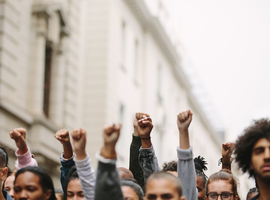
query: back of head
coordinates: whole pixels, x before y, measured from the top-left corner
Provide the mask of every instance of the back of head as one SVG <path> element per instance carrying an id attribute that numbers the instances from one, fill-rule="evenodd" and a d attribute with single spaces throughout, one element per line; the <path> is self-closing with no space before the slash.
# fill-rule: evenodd
<path id="1" fill-rule="evenodd" d="M 120 179 L 130 178 L 133 179 L 134 178 L 133 174 L 129 169 L 122 167 L 118 167 L 118 171 Z"/>
<path id="2" fill-rule="evenodd" d="M 202 178 L 204 183 L 205 184 L 206 184 L 207 178 L 207 177 L 204 172 L 205 171 L 207 170 L 207 166 L 206 168 L 207 162 L 204 160 L 206 159 L 200 156 L 199 156 L 195 158 L 194 157 L 194 161 L 195 167 L 196 175 Z"/>
<path id="3" fill-rule="evenodd" d="M 250 168 L 251 157 L 253 148 L 257 141 L 263 138 L 270 140 L 270 122 L 268 118 L 263 118 L 259 120 L 255 120 L 253 124 L 244 130 L 244 134 L 240 136 L 236 142 L 235 150 L 234 154 L 236 155 L 235 158 L 236 161 L 244 173 L 248 171 L 250 176 L 254 176 L 254 172 Z"/>
<path id="4" fill-rule="evenodd" d="M 51 178 L 47 172 L 43 168 L 39 167 L 28 166 L 28 167 L 23 168 L 17 171 L 16 176 L 15 174 L 15 179 L 14 184 L 16 181 L 17 177 L 21 174 L 26 172 L 30 172 L 38 176 L 39 178 L 39 182 L 42 187 L 44 193 L 45 191 L 51 190 L 52 192 L 50 197 L 49 200 L 54 200 L 56 199 L 55 194 L 54 186 Z"/>
<path id="5" fill-rule="evenodd" d="M 145 188 L 146 193 L 147 191 L 147 185 L 153 180 L 160 180 L 164 179 L 170 181 L 175 187 L 175 188 L 177 191 L 180 197 L 182 196 L 182 184 L 179 178 L 169 173 L 161 171 L 162 172 L 156 172 L 151 175 L 147 180 Z"/>
<path id="6" fill-rule="evenodd" d="M 168 162 L 169 163 L 165 162 L 162 166 L 162 171 L 166 172 L 169 171 L 177 171 L 177 161 L 173 161 L 175 160 Z"/>
<path id="7" fill-rule="evenodd" d="M 127 186 L 133 189 L 133 190 L 137 195 L 139 198 L 139 200 L 143 200 L 144 194 L 144 193 L 141 187 L 136 182 L 138 181 L 131 179 L 122 179 L 120 182 L 121 186 Z"/>
<path id="8" fill-rule="evenodd" d="M 211 175 L 208 179 L 206 185 L 206 194 L 208 194 L 208 185 L 213 182 L 216 181 L 221 180 L 228 181 L 232 186 L 233 195 L 234 194 L 239 196 L 238 193 L 238 184 L 239 186 L 238 180 L 231 172 L 231 171 L 227 169 L 223 169 Z"/>

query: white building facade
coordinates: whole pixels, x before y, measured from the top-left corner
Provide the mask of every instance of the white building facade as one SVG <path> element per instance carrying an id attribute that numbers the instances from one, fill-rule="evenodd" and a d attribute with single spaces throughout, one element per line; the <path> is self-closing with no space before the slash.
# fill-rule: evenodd
<path id="1" fill-rule="evenodd" d="M 88 134 L 87 143 L 87 149 L 95 168 L 97 163 L 94 154 L 102 145 L 102 129 L 105 124 L 118 122 L 122 123 L 121 135 L 117 146 L 118 158 L 118 166 L 128 167 L 129 159 L 129 148 L 133 131 L 133 119 L 135 112 L 141 111 L 149 113 L 153 120 L 154 128 L 152 132 L 152 140 L 160 165 L 165 161 L 176 159 L 176 147 L 179 143 L 176 117 L 179 112 L 190 108 L 194 113 L 193 121 L 190 130 L 190 140 L 193 147 L 195 156 L 201 155 L 210 163 L 208 175 L 220 169 L 216 164 L 221 155 L 221 148 L 222 138 L 211 126 L 191 92 L 191 88 L 188 78 L 184 73 L 182 59 L 175 49 L 158 18 L 152 16 L 143 0 L 31 0 L 25 1 L 13 0 L 11 1 L 0 1 L 0 128 L 0 142 L 15 151 L 15 145 L 8 134 L 13 128 L 22 127 L 27 129 L 27 141 L 40 166 L 47 168 L 51 173 L 55 183 L 59 186 L 59 157 L 62 150 L 61 144 L 54 138 L 54 134 L 58 129 L 65 128 L 69 130 L 80 127 L 85 128 Z M 14 165 L 14 157 L 11 158 L 10 166 Z"/>

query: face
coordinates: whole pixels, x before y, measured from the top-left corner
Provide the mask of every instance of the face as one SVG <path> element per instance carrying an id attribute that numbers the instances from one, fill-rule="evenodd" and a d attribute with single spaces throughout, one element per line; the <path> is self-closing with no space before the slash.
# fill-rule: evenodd
<path id="1" fill-rule="evenodd" d="M 7 178 L 4 185 L 4 190 L 6 190 L 13 200 L 14 198 L 14 187 L 13 182 L 14 184 L 15 176 L 14 175 L 7 177 Z"/>
<path id="2" fill-rule="evenodd" d="M 216 192 L 214 193 L 220 194 L 224 192 L 228 192 L 232 194 L 233 194 L 232 187 L 232 185 L 228 182 L 230 181 L 224 180 L 218 180 L 216 181 L 210 182 L 208 185 L 208 194 L 212 192 Z M 237 200 L 238 198 L 238 196 L 234 196 L 232 195 L 227 199 L 231 200 L 235 200 L 233 199 Z M 219 194 L 218 198 L 218 200 L 221 200 L 221 197 Z M 209 200 L 209 197 L 208 198 Z"/>
<path id="3" fill-rule="evenodd" d="M 26 171 L 26 172 L 19 174 L 14 185 L 14 199 L 17 200 L 21 199 L 36 200 L 48 200 L 51 195 L 51 190 L 44 192 L 43 191 L 42 187 L 39 182 L 39 176 L 31 172 Z"/>
<path id="4" fill-rule="evenodd" d="M 204 200 L 205 196 L 205 185 L 203 180 L 202 177 L 198 176 L 196 176 L 196 181 L 198 192 L 198 200 Z"/>
<path id="5" fill-rule="evenodd" d="M 148 182 L 146 186 L 146 191 L 145 195 L 144 200 L 181 200 L 185 198 L 180 197 L 177 191 L 176 187 L 172 181 L 165 179 L 153 179 Z"/>
<path id="6" fill-rule="evenodd" d="M 123 195 L 125 200 L 139 200 L 139 198 L 135 191 L 130 187 L 128 186 L 123 186 L 121 187 Z"/>
<path id="7" fill-rule="evenodd" d="M 79 179 L 73 179 L 75 180 L 71 180 L 68 185 L 67 190 L 67 200 L 71 200 L 78 199 L 83 200 L 85 199 L 83 191 L 81 186 L 80 181 Z"/>
<path id="8" fill-rule="evenodd" d="M 269 183 L 270 179 L 270 141 L 269 141 L 265 138 L 263 138 L 259 140 L 255 144 L 252 150 L 252 155 L 251 159 L 250 168 L 251 169 L 253 170 L 257 181 L 259 182 L 261 181 L 265 182 L 265 181 Z"/>

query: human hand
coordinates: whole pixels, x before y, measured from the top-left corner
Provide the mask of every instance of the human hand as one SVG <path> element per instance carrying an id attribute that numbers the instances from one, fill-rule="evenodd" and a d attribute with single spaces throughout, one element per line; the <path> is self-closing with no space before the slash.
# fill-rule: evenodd
<path id="1" fill-rule="evenodd" d="M 26 130 L 23 128 L 16 128 L 12 130 L 9 134 L 11 139 L 13 139 L 15 141 L 16 145 L 19 150 L 19 154 L 22 155 L 26 153 L 28 149 L 27 147 L 26 140 Z"/>
<path id="2" fill-rule="evenodd" d="M 150 135 L 153 127 L 152 120 L 150 117 L 145 117 L 139 120 L 138 121 L 138 128 L 137 126 L 139 136 L 143 139 L 150 139 Z"/>
<path id="3" fill-rule="evenodd" d="M 120 135 L 121 125 L 122 124 L 112 124 L 114 125 L 105 126 L 103 130 L 104 145 L 101 150 L 101 155 L 106 158 L 110 158 L 111 159 L 116 158 L 116 155 L 115 146 L 118 140 Z"/>
<path id="4" fill-rule="evenodd" d="M 76 155 L 77 160 L 83 160 L 86 156 L 85 145 L 86 147 L 86 131 L 82 128 L 77 128 L 79 129 L 75 129 L 71 132 L 71 136 L 73 140 L 73 145 Z"/>
<path id="5" fill-rule="evenodd" d="M 133 135 L 135 136 L 139 136 L 138 129 L 138 122 L 140 119 L 149 117 L 151 116 L 145 113 L 139 112 L 138 112 L 134 114 L 136 115 L 135 116 L 133 121 L 134 133 Z"/>
<path id="6" fill-rule="evenodd" d="M 223 143 L 222 146 L 222 159 L 224 163 L 230 163 L 230 159 L 233 152 L 235 148 L 235 143 Z"/>
<path id="7" fill-rule="evenodd" d="M 177 122 L 178 128 L 181 134 L 183 131 L 183 133 L 188 131 L 189 126 L 192 120 L 192 116 L 193 114 L 190 110 L 186 110 L 188 111 L 180 112 L 177 117 Z"/>
<path id="8" fill-rule="evenodd" d="M 61 142 L 62 145 L 69 145 L 70 143 L 69 131 L 65 129 L 61 129 L 59 130 L 55 133 L 54 137 Z"/>

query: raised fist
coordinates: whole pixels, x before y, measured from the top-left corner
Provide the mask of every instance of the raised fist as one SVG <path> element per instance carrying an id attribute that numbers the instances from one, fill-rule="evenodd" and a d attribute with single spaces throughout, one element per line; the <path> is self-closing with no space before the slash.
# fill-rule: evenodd
<path id="1" fill-rule="evenodd" d="M 13 129 L 9 134 L 11 139 L 13 139 L 15 141 L 16 145 L 17 146 L 19 150 L 19 154 L 23 154 L 27 152 L 28 148 L 27 149 L 26 138 L 26 130 L 23 128 L 15 128 L 17 129 Z"/>
<path id="2" fill-rule="evenodd" d="M 232 154 L 234 149 L 235 149 L 235 144 L 233 143 L 223 143 L 222 146 L 222 155 L 223 159 L 226 158 L 228 158 L 230 160 Z"/>
<path id="3" fill-rule="evenodd" d="M 139 136 L 138 129 L 138 122 L 140 119 L 149 117 L 151 116 L 145 113 L 139 112 L 138 112 L 134 114 L 136 115 L 135 116 L 133 122 L 134 132 L 134 136 Z"/>
<path id="4" fill-rule="evenodd" d="M 86 157 L 85 147 L 86 145 L 86 131 L 82 128 L 78 128 L 80 129 L 75 129 L 71 132 L 71 136 L 73 140 L 73 145 L 76 155 L 77 159 L 80 160 Z"/>
<path id="5" fill-rule="evenodd" d="M 146 138 L 150 138 L 150 135 L 153 127 L 152 120 L 150 117 L 145 117 L 139 120 L 138 121 L 138 131 L 139 135 L 142 139 Z"/>
<path id="6" fill-rule="evenodd" d="M 56 132 L 54 137 L 61 142 L 62 145 L 69 144 L 70 142 L 69 131 L 65 129 L 60 129 L 62 130 L 59 130 Z"/>
<path id="7" fill-rule="evenodd" d="M 177 119 L 177 123 L 179 131 L 182 132 L 187 131 L 192 120 L 192 116 L 193 114 L 190 110 L 186 110 L 188 111 L 181 112 L 178 114 Z"/>

